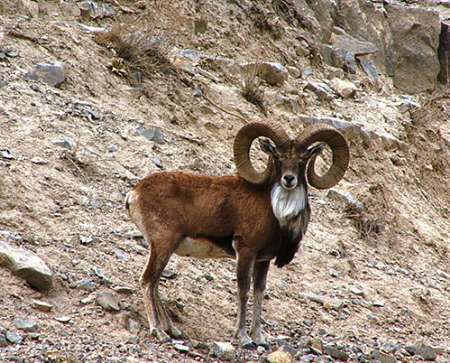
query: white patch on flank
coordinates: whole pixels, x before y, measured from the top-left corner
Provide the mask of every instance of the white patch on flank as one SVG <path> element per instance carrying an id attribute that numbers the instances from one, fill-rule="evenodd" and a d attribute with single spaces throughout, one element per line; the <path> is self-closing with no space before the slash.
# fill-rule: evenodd
<path id="1" fill-rule="evenodd" d="M 276 183 L 272 189 L 271 194 L 271 201 L 273 212 L 282 227 L 286 226 L 293 218 L 298 216 L 302 210 L 306 209 L 307 199 L 306 191 L 303 184 L 298 185 L 297 187 L 291 190 L 287 190 L 278 183 Z"/>
<path id="2" fill-rule="evenodd" d="M 180 256 L 200 258 L 231 258 L 234 256 L 227 254 L 224 250 L 217 246 L 211 241 L 205 238 L 193 238 L 185 237 L 175 251 L 176 254 Z"/>

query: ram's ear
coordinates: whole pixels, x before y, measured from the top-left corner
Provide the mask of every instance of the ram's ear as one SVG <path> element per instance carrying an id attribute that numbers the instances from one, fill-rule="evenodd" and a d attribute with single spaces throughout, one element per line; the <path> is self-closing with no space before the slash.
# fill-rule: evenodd
<path id="1" fill-rule="evenodd" d="M 326 143 L 320 142 L 308 147 L 308 148 L 306 152 L 306 156 L 308 159 L 314 156 L 316 156 L 320 155 L 323 151 L 326 145 Z"/>
<path id="2" fill-rule="evenodd" d="M 270 139 L 266 138 L 261 138 L 257 141 L 259 141 L 260 147 L 263 152 L 275 158 L 279 158 L 279 153 L 275 145 Z"/>

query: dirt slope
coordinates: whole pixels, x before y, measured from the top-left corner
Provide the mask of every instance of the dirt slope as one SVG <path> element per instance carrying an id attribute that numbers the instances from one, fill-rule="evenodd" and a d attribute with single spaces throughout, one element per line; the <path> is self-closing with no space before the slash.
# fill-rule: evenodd
<path id="1" fill-rule="evenodd" d="M 138 30 L 162 38 L 173 59 L 176 49 L 197 49 L 206 54 L 228 58 L 236 62 L 273 61 L 294 67 L 300 74 L 309 66 L 316 81 L 328 80 L 340 72 L 319 62 L 311 48 L 300 49 L 297 30 L 281 17 L 282 37 L 261 30 L 257 14 L 236 2 L 121 2 L 135 13 L 125 14 L 115 5 L 116 16 L 96 21 L 79 18 L 76 3 L 41 2 L 40 17 L 31 17 L 27 9 L 7 0 L 0 8 L 0 49 L 13 51 L 0 64 L 0 238 L 33 251 L 43 258 L 56 274 L 55 287 L 47 295 L 34 291 L 6 269 L 0 269 L 0 326 L 13 331 L 15 318 L 31 318 L 39 323 L 37 333 L 19 332 L 25 340 L 0 348 L 0 360 L 32 362 L 170 362 L 214 359 L 196 342 L 231 341 L 236 313 L 234 261 L 202 261 L 173 257 L 168 269 L 177 273 L 162 282 L 162 293 L 179 326 L 195 343 L 187 355 L 175 351 L 173 343 L 159 344 L 147 331 L 138 279 L 149 252 L 124 210 L 124 194 L 142 177 L 154 170 L 187 170 L 217 175 L 234 173 L 230 143 L 243 122 L 198 96 L 199 89 L 220 106 L 251 119 L 265 117 L 259 108 L 240 96 L 240 74 L 215 62 L 202 61 L 203 74 L 159 69 L 139 85 L 116 64 L 113 49 L 95 41 L 94 34 L 82 25 L 110 27 L 114 21 L 126 24 L 125 34 Z M 450 322 L 450 213 L 449 94 L 444 90 L 414 98 L 420 106 L 415 112 L 404 112 L 389 78 L 383 77 L 376 85 L 363 74 L 347 76 L 358 88 L 356 99 L 322 100 L 302 90 L 307 80 L 291 75 L 282 87 L 263 85 L 268 117 L 282 121 L 293 135 L 304 127 L 298 115 L 338 116 L 380 133 L 389 133 L 402 142 L 394 148 L 355 135 L 350 138 L 352 158 L 351 168 L 337 188 L 354 194 L 365 206 L 361 213 L 319 191 L 311 190 L 313 219 L 299 255 L 286 269 L 271 268 L 264 310 L 264 328 L 276 351 L 277 336 L 285 335 L 288 344 L 299 349 L 297 361 L 308 355 L 308 339 L 320 337 L 324 343 L 332 342 L 342 345 L 352 361 L 361 361 L 388 344 L 399 345 L 394 357 L 403 362 L 421 361 L 407 353 L 404 347 L 421 342 L 439 349 L 437 362 L 449 362 Z M 24 78 L 26 73 L 38 63 L 63 61 L 67 80 L 58 88 Z M 123 284 L 135 289 L 131 295 L 116 293 L 121 302 L 121 312 L 106 312 L 93 301 L 82 304 L 80 300 Z M 166 141 L 154 142 L 139 134 L 139 128 L 160 127 Z M 266 353 L 239 350 L 235 361 L 264 359 Z M 31 307 L 32 299 L 45 300 L 54 306 L 52 313 L 39 312 Z M 207 32 L 195 36 L 192 30 L 196 19 L 206 20 Z M 8 36 L 9 28 L 37 38 L 38 42 Z M 84 278 L 96 283 L 93 291 L 85 291 L 76 284 Z M 315 355 L 315 361 L 338 361 L 325 355 Z M 70 316 L 68 324 L 57 321 L 55 317 Z M 61 147 L 61 139 L 71 145 L 67 148 Z"/>

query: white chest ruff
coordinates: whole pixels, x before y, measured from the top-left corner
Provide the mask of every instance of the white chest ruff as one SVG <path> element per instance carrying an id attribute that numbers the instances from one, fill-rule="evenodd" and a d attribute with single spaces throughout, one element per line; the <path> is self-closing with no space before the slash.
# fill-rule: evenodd
<path id="1" fill-rule="evenodd" d="M 293 190 L 287 190 L 277 183 L 273 186 L 271 193 L 271 202 L 274 215 L 279 222 L 281 227 L 294 227 L 291 225 L 302 221 L 296 221 L 297 217 L 301 218 L 300 214 L 307 207 L 307 198 L 306 191 L 302 183 Z"/>

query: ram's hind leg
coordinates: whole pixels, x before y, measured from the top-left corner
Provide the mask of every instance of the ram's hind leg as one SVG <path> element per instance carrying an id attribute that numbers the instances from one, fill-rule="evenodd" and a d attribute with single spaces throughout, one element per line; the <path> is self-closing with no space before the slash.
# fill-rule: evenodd
<path id="1" fill-rule="evenodd" d="M 151 248 L 150 255 L 141 277 L 141 282 L 144 292 L 144 303 L 151 331 L 159 340 L 166 341 L 170 339 L 169 334 L 177 338 L 182 334 L 174 326 L 172 322 L 160 300 L 158 288 L 161 275 L 169 260 L 171 255 L 178 245 L 181 238 L 180 234 L 165 232 L 151 237 Z"/>

